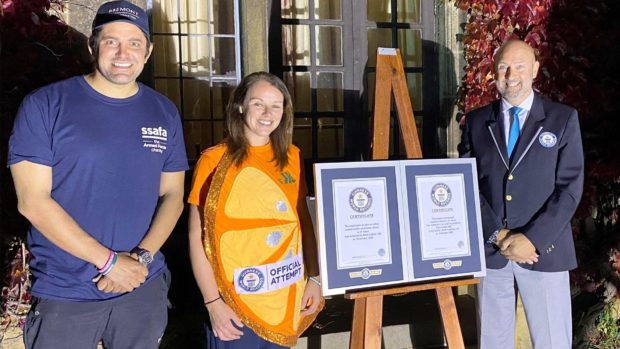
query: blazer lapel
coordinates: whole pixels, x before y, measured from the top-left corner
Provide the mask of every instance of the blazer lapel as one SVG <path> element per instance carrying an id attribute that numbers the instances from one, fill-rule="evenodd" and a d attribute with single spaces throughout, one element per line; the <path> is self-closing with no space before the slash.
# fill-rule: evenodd
<path id="1" fill-rule="evenodd" d="M 496 148 L 498 154 L 507 168 L 508 168 L 508 160 L 506 143 L 501 120 L 500 101 L 495 101 L 491 106 L 491 112 L 490 110 L 486 124 Z"/>
<path id="2" fill-rule="evenodd" d="M 542 101 L 539 95 L 535 93 L 532 108 L 528 116 L 513 154 L 510 161 L 511 166 L 513 170 L 527 153 L 532 145 L 532 141 L 540 134 L 543 121 L 546 117 L 544 111 Z"/>

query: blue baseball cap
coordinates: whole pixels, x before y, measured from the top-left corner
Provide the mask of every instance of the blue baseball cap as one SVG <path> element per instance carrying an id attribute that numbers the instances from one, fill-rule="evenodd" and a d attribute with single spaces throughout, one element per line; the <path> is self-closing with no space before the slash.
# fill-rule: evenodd
<path id="1" fill-rule="evenodd" d="M 112 1 L 102 4 L 99 8 L 92 24 L 92 29 L 93 31 L 109 23 L 120 21 L 133 24 L 143 31 L 147 37 L 150 37 L 148 18 L 147 14 L 142 8 L 124 0 Z"/>

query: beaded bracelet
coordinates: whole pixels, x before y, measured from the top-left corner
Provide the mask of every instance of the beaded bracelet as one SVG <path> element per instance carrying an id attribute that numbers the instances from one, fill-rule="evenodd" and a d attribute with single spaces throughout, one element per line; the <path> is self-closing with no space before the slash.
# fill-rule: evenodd
<path id="1" fill-rule="evenodd" d="M 108 267 L 108 268 L 100 272 L 102 276 L 109 274 L 117 262 L 118 258 L 118 255 L 115 251 L 114 254 L 112 261 Z"/>
<path id="2" fill-rule="evenodd" d="M 309 276 L 308 279 L 313 282 L 319 286 L 321 286 L 321 282 L 317 277 L 313 276 Z"/>
<path id="3" fill-rule="evenodd" d="M 109 254 L 108 258 L 106 262 L 102 267 L 97 269 L 98 272 L 101 273 L 105 270 L 108 269 L 114 258 L 115 251 L 109 250 Z"/>
<path id="4" fill-rule="evenodd" d="M 213 303 L 218 300 L 221 299 L 221 295 L 216 298 L 212 300 L 205 302 L 204 303 L 205 307 L 206 306 L 210 304 Z"/>

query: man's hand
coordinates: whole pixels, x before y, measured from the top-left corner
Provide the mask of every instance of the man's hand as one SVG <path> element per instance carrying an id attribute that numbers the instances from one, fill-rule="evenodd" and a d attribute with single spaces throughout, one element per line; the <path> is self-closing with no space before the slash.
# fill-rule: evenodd
<path id="1" fill-rule="evenodd" d="M 498 246 L 500 249 L 503 256 L 512 261 L 519 263 L 523 263 L 532 264 L 538 262 L 538 255 L 535 247 L 531 242 L 524 234 L 516 232 L 511 232 L 507 234 L 505 238 L 498 242 Z"/>
<path id="2" fill-rule="evenodd" d="M 312 281 L 308 280 L 306 284 L 302 298 L 301 304 L 302 308 L 300 315 L 303 316 L 307 316 L 312 314 L 317 311 L 319 305 L 321 300 L 321 290 L 320 286 L 316 283 Z"/>
<path id="3" fill-rule="evenodd" d="M 209 315 L 213 332 L 216 337 L 223 341 L 229 341 L 238 339 L 244 334 L 239 328 L 244 326 L 240 319 L 230 307 L 220 298 L 214 302 L 206 305 Z"/>
<path id="4" fill-rule="evenodd" d="M 126 292 L 130 292 L 141 285 L 145 281 L 148 274 L 148 269 L 143 265 L 129 255 L 118 253 L 117 262 L 112 269 L 106 276 L 93 279 L 93 282 L 97 282 L 97 288 L 102 291 L 107 293 L 112 292 L 117 293 Z"/>

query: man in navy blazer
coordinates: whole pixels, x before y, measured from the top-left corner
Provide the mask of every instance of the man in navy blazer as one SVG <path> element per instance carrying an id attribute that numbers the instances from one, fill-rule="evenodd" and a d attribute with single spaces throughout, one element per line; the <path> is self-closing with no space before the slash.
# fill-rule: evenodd
<path id="1" fill-rule="evenodd" d="M 568 270 L 574 269 L 577 265 L 570 221 L 580 201 L 583 185 L 583 153 L 577 111 L 570 107 L 544 99 L 532 90 L 532 83 L 538 72 L 539 65 L 533 49 L 522 41 L 512 40 L 505 43 L 495 54 L 496 86 L 503 98 L 467 114 L 459 152 L 462 157 L 475 157 L 477 162 L 487 273 L 478 287 L 481 349 L 514 348 L 515 306 L 516 289 L 521 295 L 534 347 L 538 349 L 569 349 L 572 341 L 571 304 Z"/>

